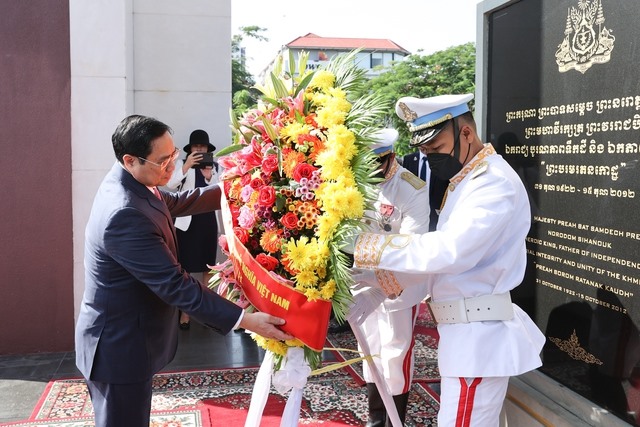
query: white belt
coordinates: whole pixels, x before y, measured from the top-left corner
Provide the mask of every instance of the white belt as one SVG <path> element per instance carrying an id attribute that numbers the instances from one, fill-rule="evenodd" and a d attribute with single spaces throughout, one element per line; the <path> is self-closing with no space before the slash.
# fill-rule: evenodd
<path id="1" fill-rule="evenodd" d="M 457 300 L 438 302 L 429 302 L 432 313 L 437 323 L 444 323 L 448 324 L 459 323 L 465 323 L 483 321 L 501 321 L 513 319 L 514 313 L 509 292 L 501 294 L 487 295 Z"/>

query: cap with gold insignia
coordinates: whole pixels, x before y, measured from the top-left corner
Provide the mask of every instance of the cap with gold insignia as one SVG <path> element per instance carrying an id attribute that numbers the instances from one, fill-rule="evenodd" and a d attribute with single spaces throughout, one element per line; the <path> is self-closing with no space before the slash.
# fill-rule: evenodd
<path id="1" fill-rule="evenodd" d="M 394 143 L 397 141 L 399 135 L 397 130 L 390 128 L 386 128 L 376 131 L 372 136 L 373 142 L 370 146 L 371 150 L 378 155 L 381 156 L 390 152 L 393 150 Z"/>
<path id="2" fill-rule="evenodd" d="M 460 95 L 443 95 L 426 98 L 404 97 L 399 99 L 396 104 L 396 113 L 402 120 L 406 121 L 410 132 L 426 131 L 420 140 L 420 145 L 425 143 L 437 135 L 444 127 L 447 121 L 470 111 L 467 103 L 473 98 L 473 94 L 462 94 Z"/>

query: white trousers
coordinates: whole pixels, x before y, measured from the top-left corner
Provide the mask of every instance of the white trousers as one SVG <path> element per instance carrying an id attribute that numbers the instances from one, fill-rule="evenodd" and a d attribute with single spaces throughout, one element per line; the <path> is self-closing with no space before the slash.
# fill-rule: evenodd
<path id="1" fill-rule="evenodd" d="M 456 377 L 442 377 L 441 384 L 440 409 L 438 415 L 438 427 L 498 427 L 500 423 L 500 415 L 508 387 L 509 377 L 460 378 Z"/>
<path id="2" fill-rule="evenodd" d="M 392 395 L 400 395 L 409 391 L 413 376 L 414 360 L 413 349 L 415 341 L 413 332 L 418 313 L 418 306 L 390 312 L 383 309 L 382 304 L 363 322 L 362 327 L 372 355 L 380 355 L 372 358 Z M 366 382 L 374 383 L 369 362 L 365 361 L 363 365 L 363 374 Z"/>

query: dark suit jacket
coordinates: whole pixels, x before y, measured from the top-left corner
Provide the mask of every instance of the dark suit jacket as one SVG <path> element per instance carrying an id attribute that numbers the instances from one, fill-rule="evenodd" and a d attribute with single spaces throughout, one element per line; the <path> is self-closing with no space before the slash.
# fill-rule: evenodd
<path id="1" fill-rule="evenodd" d="M 228 333 L 236 323 L 242 311 L 239 307 L 206 288 L 182 269 L 178 261 L 176 238 L 171 216 L 191 215 L 211 211 L 219 207 L 220 190 L 216 185 L 178 193 L 162 193 L 163 202 L 121 166 L 117 162 L 102 182 L 96 196 L 86 229 L 85 246 L 85 290 L 76 327 L 76 360 L 78 368 L 87 379 L 109 383 L 131 383 L 147 380 L 173 359 L 177 346 L 178 328 L 177 309 L 183 310 L 202 323 L 222 334 Z"/>
<path id="2" fill-rule="evenodd" d="M 440 179 L 433 174 L 431 174 L 428 184 L 429 190 L 430 220 L 429 231 L 434 231 L 436 228 L 439 216 L 438 214 L 443 198 L 448 186 L 448 182 Z M 418 151 L 404 156 L 402 162 L 403 167 L 404 167 L 417 176 L 419 176 L 419 169 L 420 155 Z"/>

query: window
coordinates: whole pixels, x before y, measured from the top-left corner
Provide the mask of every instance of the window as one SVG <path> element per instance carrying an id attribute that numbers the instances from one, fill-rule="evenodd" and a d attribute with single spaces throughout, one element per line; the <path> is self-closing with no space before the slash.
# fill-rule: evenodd
<path id="1" fill-rule="evenodd" d="M 373 68 L 377 66 L 382 66 L 383 64 L 383 54 L 379 52 L 372 52 L 371 55 L 371 67 L 369 68 Z"/>

